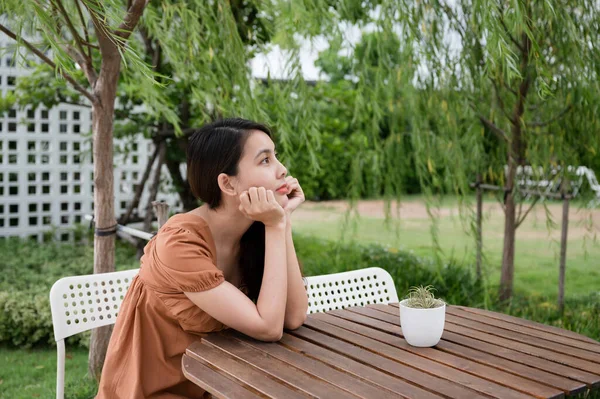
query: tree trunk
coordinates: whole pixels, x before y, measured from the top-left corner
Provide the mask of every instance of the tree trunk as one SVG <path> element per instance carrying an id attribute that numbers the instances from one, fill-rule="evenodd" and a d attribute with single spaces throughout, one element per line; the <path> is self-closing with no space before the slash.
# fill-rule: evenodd
<path id="1" fill-rule="evenodd" d="M 563 207 L 562 218 L 561 241 L 559 273 L 558 300 L 558 306 L 560 314 L 562 315 L 564 311 L 564 302 L 566 262 L 567 245 L 569 214 L 569 203 L 570 199 L 566 196 L 565 197 L 566 191 L 563 184 L 562 194 L 563 192 Z"/>
<path id="2" fill-rule="evenodd" d="M 162 167 L 165 161 L 166 149 L 166 141 L 163 140 L 157 143 L 158 159 L 153 178 L 152 184 L 149 188 L 149 192 L 148 199 L 145 210 L 145 214 L 143 220 L 143 226 L 142 230 L 149 233 L 152 229 L 153 211 L 153 206 L 152 204 L 156 199 L 160 183 L 160 179 Z M 138 260 L 142 257 L 146 242 L 142 240 L 138 240 L 136 256 Z"/>
<path id="3" fill-rule="evenodd" d="M 184 211 L 190 211 L 198 206 L 197 200 L 192 193 L 188 181 L 181 176 L 180 166 L 181 162 L 166 155 L 165 162 L 171 176 L 173 184 L 177 189 Z M 150 39 L 146 30 L 141 27 L 140 31 L 146 47 L 146 52 L 152 56 L 153 68 L 154 71 L 161 74 L 167 74 L 162 63 L 162 49 L 158 41 Z M 179 107 L 180 111 L 180 126 L 185 127 L 189 127 L 190 115 L 190 105 L 189 98 L 192 94 L 187 90 L 182 93 L 182 99 Z M 174 150 L 177 148 L 182 151 L 185 156 L 186 153 L 188 136 L 178 137 L 173 135 L 173 139 L 166 143 Z M 163 121 L 159 133 L 169 125 Z"/>
<path id="4" fill-rule="evenodd" d="M 167 159 L 166 164 L 172 179 L 174 186 L 176 187 L 182 203 L 184 211 L 190 211 L 194 209 L 198 206 L 198 202 L 192 193 L 188 182 L 182 176 L 180 169 L 180 162 L 176 160 L 171 160 Z"/>
<path id="5" fill-rule="evenodd" d="M 153 207 L 152 203 L 156 200 L 157 195 L 160 184 L 161 171 L 165 160 L 166 150 L 166 143 L 163 139 L 158 145 L 158 150 L 159 152 L 157 165 L 154 174 L 153 180 L 149 190 L 149 194 L 148 201 L 146 207 L 144 219 L 143 230 L 147 232 L 151 232 L 151 225 L 153 218 Z"/>
<path id="6" fill-rule="evenodd" d="M 97 229 L 104 229 L 109 230 L 116 225 L 114 206 L 113 142 L 113 128 L 114 106 L 121 61 L 120 54 L 116 51 L 112 54 L 105 54 L 103 59 L 101 72 L 94 88 L 94 95 L 97 101 L 92 105 L 93 150 L 94 162 L 94 216 Z M 112 329 L 112 325 L 92 330 L 88 368 L 90 375 L 99 381 Z M 94 239 L 94 273 L 106 273 L 115 271 L 114 255 L 115 251 L 115 234 L 100 236 L 96 233 Z"/>
<path id="7" fill-rule="evenodd" d="M 512 192 L 516 165 L 514 162 L 509 162 L 509 177 L 507 180 L 507 184 L 505 196 L 505 220 L 504 239 L 501 276 L 499 299 L 503 301 L 509 300 L 512 295 L 514 271 L 514 259 L 515 245 L 516 225 L 515 214 L 516 206 Z"/>
<path id="8" fill-rule="evenodd" d="M 511 125 L 511 139 L 507 149 L 508 167 L 508 174 L 505 189 L 505 221 L 503 254 L 499 297 L 500 301 L 505 301 L 511 298 L 513 289 L 514 267 L 515 239 L 517 225 L 516 224 L 516 205 L 514 197 L 514 185 L 517 166 L 525 164 L 525 148 L 521 120 L 524 112 L 525 102 L 530 85 L 531 79 L 529 72 L 529 54 L 531 42 L 527 35 L 523 32 L 522 37 L 522 46 L 523 50 L 521 54 L 520 72 L 523 79 L 519 86 L 517 93 L 518 97 L 513 110 Z"/>
<path id="9" fill-rule="evenodd" d="M 133 211 L 133 210 L 138 208 L 141 197 L 146 183 L 150 175 L 151 170 L 154 163 L 157 157 L 158 153 L 158 147 L 157 147 L 148 161 L 146 168 L 140 181 L 138 185 L 133 199 L 129 205 L 126 211 L 122 216 L 119 221 L 120 224 L 125 225 L 130 221 Z"/>
<path id="10" fill-rule="evenodd" d="M 476 193 L 477 201 L 476 226 L 476 243 L 477 247 L 476 258 L 476 272 L 477 280 L 481 282 L 482 276 L 482 211 L 483 189 L 481 188 L 482 178 L 481 174 L 477 174 L 477 188 L 476 186 L 477 194 Z"/>

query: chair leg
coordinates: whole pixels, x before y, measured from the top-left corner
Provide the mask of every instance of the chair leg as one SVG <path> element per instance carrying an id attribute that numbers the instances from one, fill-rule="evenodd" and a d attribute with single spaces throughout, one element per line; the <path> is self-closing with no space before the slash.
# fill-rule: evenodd
<path id="1" fill-rule="evenodd" d="M 63 339 L 56 342 L 57 346 L 57 376 L 56 395 L 56 399 L 64 399 L 64 385 L 65 363 L 65 343 L 64 339 Z"/>

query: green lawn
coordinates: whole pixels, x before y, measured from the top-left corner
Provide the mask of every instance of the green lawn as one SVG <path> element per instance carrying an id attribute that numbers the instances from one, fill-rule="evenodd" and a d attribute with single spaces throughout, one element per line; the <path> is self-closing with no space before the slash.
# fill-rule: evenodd
<path id="1" fill-rule="evenodd" d="M 28 350 L 18 349 L 0 346 L 0 399 L 51 398 L 55 397 L 56 371 L 56 349 L 32 349 Z M 88 352 L 84 349 L 69 350 L 67 347 L 66 368 L 66 377 L 65 398 L 93 398 L 96 393 L 96 386 L 94 382 L 87 378 L 87 368 Z"/>
<path id="2" fill-rule="evenodd" d="M 557 290 L 558 262 L 558 246 L 556 230 L 549 239 L 544 219 L 539 213 L 532 213 L 517 233 L 517 244 L 515 268 L 515 287 L 527 294 L 542 294 L 555 297 Z M 55 396 L 56 362 L 56 349 L 36 349 L 26 350 L 0 346 L 0 399 L 37 398 L 51 398 Z M 360 243 L 377 243 L 400 249 L 410 250 L 418 255 L 431 257 L 433 253 L 431 233 L 431 220 L 424 218 L 407 217 L 400 222 L 398 235 L 388 227 L 381 217 L 363 216 L 353 224 L 353 228 L 344 229 L 346 239 L 354 239 Z M 587 254 L 583 246 L 584 240 L 581 227 L 572 222 L 567 257 L 566 293 L 568 299 L 600 290 L 600 270 L 598 264 L 600 257 L 600 245 L 588 243 Z M 295 232 L 333 240 L 340 239 L 343 226 L 344 212 L 325 203 L 307 204 L 298 214 L 308 209 L 304 217 L 294 217 Z M 474 262 L 475 251 L 473 238 L 465 233 L 460 218 L 453 216 L 443 216 L 438 219 L 439 242 L 444 258 L 452 256 L 463 262 Z M 96 392 L 96 385 L 87 376 L 87 350 L 67 347 L 65 398 L 93 398 Z M 486 260 L 485 265 L 491 284 L 497 284 L 499 277 L 503 229 L 503 220 L 500 214 L 487 212 L 483 233 Z M 585 317 L 570 321 L 567 317 L 564 327 L 595 332 L 597 328 L 582 324 L 589 323 Z M 531 318 L 550 323 L 541 309 L 539 313 L 527 314 Z M 458 201 L 454 198 L 449 198 L 442 204 L 446 209 L 456 208 Z M 407 202 L 422 205 L 423 197 L 408 197 Z M 492 201 L 487 200 L 486 205 L 490 205 Z"/>
<path id="3" fill-rule="evenodd" d="M 294 221 L 295 231 L 337 241 L 344 234 L 345 239 L 365 243 L 377 243 L 405 250 L 411 250 L 418 255 L 430 257 L 434 255 L 431 219 L 402 219 L 398 224 L 398 235 L 393 227 L 388 226 L 382 217 L 361 217 L 353 220 L 349 226 L 344 227 L 344 211 L 320 203 L 310 207 L 310 217 L 297 217 Z M 560 241 L 560 220 L 555 220 L 558 224 L 549 235 L 542 206 L 536 212 L 531 213 L 517 232 L 515 260 L 515 288 L 525 293 L 557 296 Z M 585 231 L 581 222 L 574 221 L 577 217 L 582 218 L 581 213 L 577 213 L 577 208 L 572 208 L 567 249 L 566 284 L 566 295 L 571 296 L 585 295 L 600 290 L 600 269 L 598 265 L 600 257 L 600 243 L 593 239 L 594 231 Z M 439 244 L 442 251 L 442 258 L 454 257 L 463 262 L 475 264 L 475 239 L 466 232 L 459 216 L 441 216 L 436 221 Z M 503 241 L 504 218 L 499 212 L 486 212 L 486 219 L 483 224 L 484 265 L 490 284 L 499 284 Z M 457 200 L 450 198 L 443 203 L 444 208 L 456 208 Z M 420 198 L 408 198 L 407 202 L 422 202 Z M 552 209 L 556 215 L 560 205 L 553 204 Z M 494 205 L 490 200 L 485 203 Z"/>

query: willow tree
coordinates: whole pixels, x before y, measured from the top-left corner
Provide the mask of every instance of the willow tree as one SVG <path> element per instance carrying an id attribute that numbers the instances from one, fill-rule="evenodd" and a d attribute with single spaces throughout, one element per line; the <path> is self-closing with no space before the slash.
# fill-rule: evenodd
<path id="1" fill-rule="evenodd" d="M 250 95 L 250 76 L 247 64 L 249 53 L 244 47 L 236 22 L 236 15 L 241 9 L 231 10 L 229 2 L 163 2 L 151 5 L 146 1 L 121 1 L 103 2 L 80 0 L 69 2 L 54 0 L 45 5 L 40 3 L 3 2 L 0 14 L 10 16 L 0 29 L 15 41 L 15 54 L 23 56 L 23 49 L 33 53 L 51 68 L 38 68 L 29 83 L 47 83 L 50 71 L 58 80 L 55 93 L 26 91 L 27 87 L 19 83 L 21 98 L 16 100 L 22 106 L 42 103 L 48 107 L 63 102 L 91 104 L 93 125 L 94 201 L 96 232 L 94 243 L 94 273 L 114 271 L 114 238 L 115 226 L 113 176 L 113 139 L 115 100 L 118 96 L 123 108 L 117 124 L 121 131 L 148 132 L 163 139 L 181 134 L 181 122 L 197 125 L 223 114 L 222 108 L 226 103 L 231 107 L 229 113 L 241 113 L 259 118 L 259 106 L 245 98 L 246 108 L 232 105 L 242 97 L 235 90 Z M 108 327 L 93 330 L 90 348 L 89 371 L 95 378 L 99 377 L 111 331 Z M 147 13 L 143 23 L 139 24 L 145 9 Z M 250 35 L 250 31 L 239 29 L 243 35 Z M 241 14 L 237 19 L 253 20 Z M 132 30 L 137 27 L 141 29 L 132 36 Z M 190 112 L 190 108 L 197 109 L 203 112 Z"/>
<path id="2" fill-rule="evenodd" d="M 353 182 L 347 194 L 356 197 L 360 191 L 362 168 L 369 167 L 378 172 L 375 183 L 387 197 L 399 195 L 402 176 L 394 161 L 402 157 L 401 135 L 407 129 L 397 121 L 405 106 L 402 98 L 405 90 L 410 90 L 416 67 L 409 31 L 401 28 L 401 15 L 396 0 L 327 2 L 321 1 L 294 2 L 282 1 L 251 2 L 255 7 L 244 7 L 247 2 L 166 0 L 159 3 L 80 0 L 69 1 L 53 0 L 47 4 L 12 1 L 2 2 L 0 13 L 11 16 L 1 29 L 52 67 L 58 79 L 63 79 L 91 103 L 93 111 L 96 222 L 99 229 L 111 230 L 115 223 L 113 204 L 112 145 L 114 100 L 117 92 L 124 102 L 128 97 L 145 108 L 145 122 L 159 134 L 172 135 L 180 132 L 180 123 L 187 108 L 186 126 L 194 127 L 216 117 L 239 116 L 261 120 L 274 126 L 282 158 L 293 168 L 319 168 L 316 154 L 321 144 L 321 127 L 314 115 L 320 111 L 310 94 L 302 73 L 300 51 L 303 41 L 320 38 L 353 51 L 355 44 L 344 36 L 344 27 L 350 24 L 358 29 L 378 32 L 360 51 L 364 56 L 347 71 L 355 89 L 353 128 L 364 132 L 368 147 L 362 147 L 352 165 Z M 275 84 L 269 75 L 264 90 L 257 90 L 257 82 L 252 78 L 249 62 L 255 52 L 265 52 L 277 45 L 285 53 L 284 81 Z M 114 270 L 114 235 L 95 237 L 95 273 Z M 271 41 L 263 44 L 242 39 L 260 34 L 252 24 L 246 26 L 235 22 L 249 20 L 259 17 Z M 95 337 L 91 352 L 91 372 L 97 376 L 104 352 Z M 308 155 L 305 166 L 294 162 L 296 150 Z M 399 58 L 388 59 L 389 42 L 398 48 Z M 169 61 L 169 68 L 159 72 L 155 69 L 161 58 Z M 157 58 L 140 56 L 146 47 L 154 49 Z M 385 122 L 389 124 L 385 137 L 381 136 L 380 126 Z M 40 49 L 51 48 L 51 55 L 46 57 Z M 137 26 L 143 28 L 132 37 L 131 31 Z M 180 108 L 183 98 L 189 104 Z"/>
<path id="3" fill-rule="evenodd" d="M 232 10 L 231 3 L 223 1 L 209 3 L 201 1 L 188 2 L 166 1 L 150 6 L 143 18 L 142 41 L 130 41 L 131 35 L 147 6 L 147 1 L 139 0 L 125 2 L 116 0 L 101 2 L 90 0 L 61 1 L 53 0 L 47 3 L 35 2 L 4 1 L 0 7 L 0 14 L 6 16 L 0 30 L 15 40 L 18 55 L 22 54 L 18 46 L 36 55 L 53 69 L 57 79 L 67 81 L 77 96 L 84 97 L 91 104 L 93 125 L 94 194 L 96 231 L 94 242 L 94 273 L 114 271 L 114 231 L 115 225 L 113 185 L 113 128 L 114 106 L 120 76 L 122 93 L 142 103 L 148 114 L 147 123 L 161 128 L 167 125 L 168 134 L 179 133 L 179 122 L 175 110 L 178 98 L 165 96 L 157 84 L 157 78 L 175 92 L 180 88 L 179 82 L 185 82 L 189 93 L 189 107 L 196 111 L 189 120 L 189 125 L 198 125 L 217 116 L 239 115 L 276 123 L 283 154 L 291 157 L 290 136 L 296 133 L 308 143 L 318 143 L 317 131 L 306 111 L 301 115 L 302 119 L 293 121 L 286 117 L 292 91 L 296 95 L 293 105 L 297 107 L 310 100 L 303 96 L 305 86 L 299 62 L 299 46 L 287 28 L 293 24 L 281 24 L 296 17 L 298 9 L 289 9 L 289 3 L 263 4 L 258 12 L 272 24 L 273 35 L 279 35 L 281 43 L 291 49 L 288 87 L 278 91 L 279 107 L 275 115 L 281 117 L 278 121 L 269 120 L 262 104 L 254 99 L 249 63 L 250 55 L 241 37 L 256 34 L 251 28 L 243 29 L 236 22 L 235 14 L 240 12 L 238 8 Z M 107 328 L 93 331 L 90 354 L 90 373 L 98 377 L 110 334 Z M 161 45 L 162 57 L 170 61 L 170 76 L 158 77 L 152 67 L 158 65 L 160 58 L 145 61 L 139 57 L 141 43 L 147 46 Z M 330 15 L 330 26 L 335 26 L 334 15 Z M 308 11 L 316 16 L 316 9 Z"/>
<path id="4" fill-rule="evenodd" d="M 530 165 L 543 167 L 548 173 L 549 167 L 578 164 L 581 152 L 575 151 L 582 146 L 592 150 L 599 144 L 597 122 L 600 110 L 598 100 L 600 57 L 600 6 L 598 2 L 545 0 L 494 1 L 464 0 L 449 2 L 442 0 L 424 0 L 419 2 L 403 1 L 401 7 L 405 24 L 411 27 L 420 67 L 415 80 L 416 97 L 413 121 L 415 129 L 414 142 L 426 161 L 425 172 L 433 176 L 443 176 L 449 187 L 465 195 L 468 191 L 468 184 L 479 171 L 486 177 L 498 179 L 504 187 L 502 202 L 505 217 L 504 240 L 499 297 L 504 300 L 512 296 L 514 270 L 515 232 L 530 210 L 522 208 L 522 199 L 516 186 L 518 166 Z"/>
<path id="5" fill-rule="evenodd" d="M 311 82 L 306 82 L 303 76 L 300 59 L 301 38 L 306 41 L 318 36 L 337 44 L 344 35 L 339 23 L 348 22 L 364 27 L 378 20 L 377 15 L 370 15 L 377 5 L 369 3 L 367 8 L 353 2 L 328 4 L 317 2 L 308 2 L 301 5 L 284 2 L 247 2 L 219 3 L 163 1 L 160 5 L 149 5 L 139 24 L 146 49 L 160 50 L 165 75 L 172 77 L 173 81 L 166 83 L 166 90 L 172 93 L 173 103 L 178 109 L 182 129 L 197 126 L 216 117 L 238 115 L 263 121 L 275 127 L 280 152 L 291 173 L 301 168 L 315 170 L 319 168 L 316 153 L 320 149 L 324 133 L 318 114 L 326 111 L 315 97 Z M 373 119 L 383 120 L 385 112 L 373 116 L 372 108 L 389 110 L 389 102 L 396 99 L 397 87 L 386 85 L 383 80 L 397 80 L 397 64 L 379 68 L 377 78 L 371 74 L 375 70 L 373 62 L 353 66 L 353 74 L 362 76 L 353 106 L 358 113 L 352 129 L 364 131 L 379 147 L 383 147 L 378 129 L 373 130 Z M 258 53 L 264 53 L 276 46 L 286 51 L 283 77 L 256 79 L 251 75 L 250 60 Z M 387 42 L 398 43 L 397 34 L 392 30 L 398 15 L 378 22 L 381 26 L 380 45 L 374 41 L 364 48 L 364 53 L 368 55 Z M 180 159 L 187 140 L 175 137 L 172 126 L 161 124 L 154 134 L 169 139 L 172 157 Z M 381 162 L 374 150 L 360 155 L 379 169 Z M 173 161 L 169 169 L 177 174 L 178 164 Z M 375 91 L 372 84 L 376 79 L 380 80 Z M 176 30 L 170 28 L 175 25 L 182 27 Z"/>
<path id="6" fill-rule="evenodd" d="M 166 165 L 173 185 L 167 189 L 175 189 L 179 196 L 183 209 L 188 211 L 199 206 L 181 170 L 181 162 L 185 163 L 185 155 L 188 137 L 193 131 L 199 113 L 206 113 L 208 106 L 192 106 L 192 88 L 197 86 L 196 79 L 180 79 L 176 76 L 178 57 L 173 60 L 166 56 L 164 39 L 169 37 L 157 33 L 153 25 L 156 21 L 153 16 L 170 18 L 160 10 L 166 3 L 148 4 L 146 12 L 150 16 L 138 24 L 138 34 L 132 36 L 129 44 L 152 69 L 161 85 L 161 97 L 178 116 L 178 123 L 183 134 L 178 136 L 176 126 L 165 117 L 157 117 L 153 109 L 144 107 L 144 94 L 131 89 L 131 80 L 126 69 L 122 72 L 117 87 L 117 101 L 114 120 L 114 137 L 122 139 L 122 144 L 114 149 L 126 158 L 134 142 L 142 136 L 152 141 L 156 147 L 154 153 L 148 158 L 145 169 L 135 187 L 133 198 L 128 202 L 127 209 L 118 219 L 119 225 L 143 220 L 143 230 L 149 232 L 152 228 L 152 203 L 156 198 L 159 186 L 164 187 L 160 172 Z M 73 104 L 86 105 L 83 99 L 74 98 L 71 88 L 66 84 L 55 81 L 54 72 L 44 65 L 39 65 L 31 75 L 20 77 L 13 99 L 21 106 L 36 106 L 41 103 L 48 108 L 62 102 Z M 246 34 L 239 34 L 245 53 L 242 58 L 251 58 L 259 46 L 268 42 L 269 36 L 254 4 L 239 1 L 232 3 L 232 14 L 238 31 Z M 188 26 L 177 37 L 185 38 L 187 30 L 212 31 L 215 21 L 214 15 L 207 17 L 206 10 L 195 11 L 204 20 L 193 27 Z M 149 193 L 146 204 L 139 203 L 145 188 Z M 138 240 L 138 255 L 142 253 L 146 241 Z M 143 218 L 136 217 L 135 212 L 141 207 L 145 209 Z M 199 67 L 206 71 L 212 67 L 207 64 Z M 209 46 L 203 43 L 206 52 L 214 51 Z M 213 111 L 211 118 L 217 117 Z M 153 168 L 156 173 L 150 173 Z"/>
<path id="7" fill-rule="evenodd" d="M 139 27 L 140 50 L 156 72 L 167 77 L 162 94 L 167 98 L 179 117 L 179 125 L 183 133 L 179 135 L 175 126 L 163 117 L 148 125 L 147 120 L 154 118 L 146 109 L 131 113 L 143 100 L 135 90 L 123 90 L 119 98 L 124 107 L 117 110 L 118 130 L 124 132 L 143 132 L 157 144 L 167 147 L 163 163 L 167 168 L 185 210 L 191 210 L 198 204 L 181 169 L 181 163 L 185 163 L 188 136 L 205 121 L 217 118 L 220 112 L 214 106 L 232 101 L 236 94 L 232 91 L 218 93 L 223 84 L 206 87 L 203 83 L 204 78 L 197 79 L 188 72 L 192 69 L 200 76 L 211 76 L 212 83 L 219 82 L 225 76 L 235 77 L 240 87 L 248 87 L 251 80 L 251 74 L 247 64 L 259 48 L 269 41 L 269 37 L 255 4 L 243 1 L 234 1 L 229 4 L 192 2 L 185 4 L 165 1 L 149 5 Z M 134 198 L 119 223 L 126 223 L 134 208 L 138 208 L 141 192 L 146 182 L 141 179 Z M 214 56 L 224 50 L 241 61 L 223 74 L 222 65 L 227 62 L 224 58 Z M 170 32 L 172 24 L 180 25 L 183 18 L 188 21 L 177 33 Z M 146 212 L 144 227 L 149 229 L 151 213 Z M 152 192 L 160 182 L 155 178 L 151 187 Z M 217 99 L 213 104 L 204 92 Z M 241 104 L 237 112 L 247 114 Z M 192 59 L 194 52 L 193 47 L 197 48 L 196 58 Z M 185 64 L 192 64 L 191 69 L 183 68 Z M 229 34 L 232 29 L 237 30 L 237 35 Z M 150 160 L 145 172 L 153 165 Z M 190 38 L 198 39 L 195 44 Z M 162 167 L 159 161 L 156 168 Z"/>
<path id="8" fill-rule="evenodd" d="M 96 227 L 94 242 L 94 273 L 114 272 L 115 228 L 113 174 L 113 124 L 114 106 L 122 63 L 126 62 L 130 69 L 130 76 L 144 77 L 147 84 L 142 80 L 137 83 L 149 88 L 144 91 L 147 106 L 156 108 L 157 112 L 168 116 L 176 123 L 173 113 L 164 109 L 153 85 L 154 77 L 147 64 L 141 62 L 127 44 L 147 4 L 146 0 L 133 0 L 126 3 L 116 0 L 109 1 L 79 0 L 66 2 L 55 0 L 45 3 L 36 1 L 28 2 L 6 0 L 0 4 L 0 14 L 7 17 L 0 25 L 0 30 L 15 41 L 16 49 L 15 54 L 23 55 L 22 48 L 26 49 L 52 68 L 58 79 L 66 80 L 75 92 L 88 101 L 92 109 L 93 152 L 94 166 L 94 216 Z M 89 365 L 91 374 L 98 377 L 112 329 L 106 327 L 93 330 L 92 334 Z"/>

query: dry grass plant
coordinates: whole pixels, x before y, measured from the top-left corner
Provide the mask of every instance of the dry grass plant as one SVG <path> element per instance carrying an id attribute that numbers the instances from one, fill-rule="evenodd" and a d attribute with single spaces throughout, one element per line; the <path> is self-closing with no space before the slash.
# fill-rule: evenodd
<path id="1" fill-rule="evenodd" d="M 442 300 L 434 297 L 433 291 L 435 290 L 433 286 L 429 285 L 430 286 L 425 286 L 411 287 L 407 300 L 404 304 L 408 307 L 412 308 L 423 309 L 430 309 L 439 307 L 444 305 L 446 303 Z"/>

